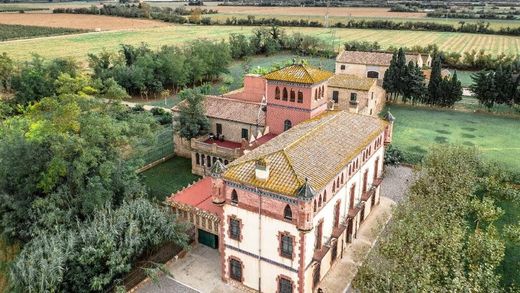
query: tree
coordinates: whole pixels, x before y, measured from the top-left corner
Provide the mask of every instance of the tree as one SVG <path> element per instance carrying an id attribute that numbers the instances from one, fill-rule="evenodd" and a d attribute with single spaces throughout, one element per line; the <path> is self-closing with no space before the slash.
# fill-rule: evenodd
<path id="1" fill-rule="evenodd" d="M 189 140 L 209 132 L 209 121 L 205 114 L 204 101 L 204 97 L 199 90 L 193 89 L 186 89 L 179 94 L 183 102 L 179 104 L 179 115 L 174 118 L 175 124 L 174 129 L 181 137 Z"/>
<path id="2" fill-rule="evenodd" d="M 495 292 L 506 291 L 500 284 L 500 274 L 496 271 L 504 259 L 504 238 L 498 234 L 493 223 L 504 215 L 493 199 L 501 195 L 484 191 L 496 185 L 507 186 L 502 182 L 488 180 L 497 174 L 488 164 L 482 162 L 476 150 L 455 146 L 442 146 L 434 147 L 421 164 L 417 180 L 411 187 L 406 201 L 400 202 L 394 211 L 393 218 L 376 246 L 360 268 L 353 282 L 353 287 L 363 292 Z"/>
<path id="3" fill-rule="evenodd" d="M 241 59 L 252 54 L 253 50 L 250 45 L 249 41 L 245 35 L 241 34 L 234 34 L 234 33 L 229 35 L 229 42 L 231 54 L 232 59 Z"/>
<path id="4" fill-rule="evenodd" d="M 1 54 L 0 55 L 0 91 L 10 91 L 11 89 L 11 82 L 14 74 L 15 66 L 14 62 L 5 52 Z"/>
<path id="5" fill-rule="evenodd" d="M 438 100 L 436 105 L 443 107 L 453 107 L 456 102 L 462 100 L 462 86 L 460 81 L 458 80 L 456 71 L 451 77 L 446 77 L 442 79 L 439 85 L 439 90 L 440 96 Z"/>
<path id="6" fill-rule="evenodd" d="M 392 100 L 394 94 L 395 95 L 398 91 L 398 86 L 397 82 L 399 78 L 399 70 L 397 64 L 397 51 L 394 51 L 389 67 L 385 72 L 383 80 L 383 87 L 387 93 L 390 93 L 390 100 Z"/>
<path id="7" fill-rule="evenodd" d="M 432 64 L 431 74 L 428 86 L 428 97 L 425 102 L 430 105 L 434 105 L 439 104 L 439 100 L 442 99 L 442 94 L 440 89 L 442 80 L 441 71 L 441 61 L 440 56 L 436 56 Z"/>
<path id="8" fill-rule="evenodd" d="M 480 101 L 478 102 L 486 107 L 490 110 L 494 105 L 497 99 L 497 94 L 495 80 L 493 72 L 485 71 L 481 71 L 472 75 L 473 84 L 470 87 L 471 91 L 475 94 L 475 97 Z"/>
<path id="9" fill-rule="evenodd" d="M 404 71 L 400 78 L 401 82 L 402 90 L 401 88 L 402 99 L 405 104 L 408 100 L 412 100 L 413 105 L 414 104 L 422 102 L 425 90 L 424 80 L 425 80 L 424 76 L 421 69 L 412 61 L 410 61 Z"/>

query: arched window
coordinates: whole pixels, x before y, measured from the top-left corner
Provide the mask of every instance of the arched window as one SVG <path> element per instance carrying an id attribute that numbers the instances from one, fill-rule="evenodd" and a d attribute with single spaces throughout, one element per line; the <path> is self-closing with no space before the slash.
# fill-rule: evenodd
<path id="1" fill-rule="evenodd" d="M 199 153 L 196 153 L 195 157 L 196 155 L 196 164 L 199 165 L 200 165 L 200 157 Z"/>
<path id="2" fill-rule="evenodd" d="M 314 200 L 314 202 L 313 209 L 315 213 L 317 210 L 316 200 Z"/>
<path id="3" fill-rule="evenodd" d="M 314 99 L 317 100 L 318 98 L 318 90 L 316 87 L 315 92 Z"/>
<path id="4" fill-rule="evenodd" d="M 288 220 L 292 220 L 292 211 L 289 205 L 287 204 L 284 209 L 284 218 Z"/>
<path id="5" fill-rule="evenodd" d="M 324 97 L 325 91 L 324 90 L 324 86 L 322 86 L 321 89 L 321 97 Z"/>
<path id="6" fill-rule="evenodd" d="M 201 165 L 204 165 L 205 163 L 205 155 L 203 154 L 201 154 L 201 160 L 200 158 L 201 162 Z"/>
<path id="7" fill-rule="evenodd" d="M 284 87 L 283 91 L 282 100 L 287 101 L 288 99 L 288 92 L 286 88 Z"/>
<path id="8" fill-rule="evenodd" d="M 285 120 L 284 123 L 284 131 L 285 131 L 289 130 L 292 126 L 292 122 L 289 120 Z"/>
<path id="9" fill-rule="evenodd" d="M 345 183 L 344 182 L 344 175 L 342 171 L 341 178 L 341 184 Z"/>
<path id="10" fill-rule="evenodd" d="M 325 189 L 323 196 L 323 202 L 324 204 L 327 200 L 327 192 Z"/>
<path id="11" fill-rule="evenodd" d="M 322 197 L 321 194 L 318 200 L 318 206 L 321 207 L 322 203 Z"/>
<path id="12" fill-rule="evenodd" d="M 303 93 L 300 91 L 298 91 L 298 95 L 297 102 L 299 103 L 303 103 Z"/>
<path id="13" fill-rule="evenodd" d="M 279 100 L 280 98 L 280 91 L 279 87 L 276 87 L 275 90 L 275 99 Z"/>
<path id="14" fill-rule="evenodd" d="M 379 72 L 375 71 L 368 71 L 367 73 L 367 77 L 370 78 L 379 78 Z"/>
<path id="15" fill-rule="evenodd" d="M 318 98 L 321 98 L 322 94 L 322 89 L 323 88 L 319 87 L 318 94 Z"/>
<path id="16" fill-rule="evenodd" d="M 295 102 L 295 91 L 291 89 L 290 94 L 290 102 Z"/>
<path id="17" fill-rule="evenodd" d="M 235 189 L 233 189 L 231 193 L 231 203 L 236 204 L 238 204 L 238 195 Z"/>

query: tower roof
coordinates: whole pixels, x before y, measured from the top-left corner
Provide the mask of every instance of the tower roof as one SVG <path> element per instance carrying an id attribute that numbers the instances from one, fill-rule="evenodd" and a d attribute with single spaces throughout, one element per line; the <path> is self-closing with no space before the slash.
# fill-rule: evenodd
<path id="1" fill-rule="evenodd" d="M 267 80 L 280 81 L 297 83 L 308 84 L 314 84 L 319 83 L 330 78 L 333 74 L 332 72 L 308 65 L 302 64 L 293 64 L 277 70 L 273 71 L 269 73 L 264 76 Z"/>

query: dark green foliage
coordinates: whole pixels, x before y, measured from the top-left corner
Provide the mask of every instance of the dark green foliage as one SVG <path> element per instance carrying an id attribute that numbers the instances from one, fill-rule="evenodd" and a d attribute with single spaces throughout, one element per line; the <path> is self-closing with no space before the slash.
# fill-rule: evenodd
<path id="1" fill-rule="evenodd" d="M 384 158 L 384 164 L 390 166 L 399 166 L 401 163 L 403 159 L 403 155 L 401 151 L 396 147 L 392 145 L 389 145 L 385 153 Z"/>
<path id="2" fill-rule="evenodd" d="M 12 266 L 10 277 L 14 291 L 23 292 L 102 292 L 115 283 L 119 282 L 123 276 L 131 270 L 133 264 L 139 257 L 166 242 L 174 242 L 179 245 L 186 245 L 187 239 L 184 226 L 177 223 L 175 218 L 168 208 L 157 206 L 144 199 L 137 199 L 123 203 L 118 209 L 107 207 L 97 212 L 90 221 L 73 225 L 74 227 L 67 231 L 59 229 L 53 233 L 43 232 L 26 245 Z"/>
<path id="3" fill-rule="evenodd" d="M 165 46 L 155 53 L 144 44 L 138 47 L 130 45 L 122 45 L 118 56 L 113 56 L 105 52 L 95 55 L 89 55 L 89 62 L 94 72 L 94 78 L 98 80 L 106 80 L 112 78 L 131 95 L 139 95 L 147 97 L 151 95 L 155 96 L 159 94 L 166 88 L 179 88 L 188 85 L 195 85 L 207 80 L 212 80 L 227 71 L 227 66 L 231 60 L 230 46 L 223 42 L 216 42 L 202 40 L 191 43 L 182 48 L 171 46 Z"/>
<path id="4" fill-rule="evenodd" d="M 518 105 L 520 104 L 520 76 L 514 72 L 511 66 L 507 66 L 504 70 L 501 66 L 495 71 L 481 71 L 473 75 L 472 74 L 473 83 L 470 88 L 480 103 L 490 109 L 496 104 L 504 104 L 509 106 Z"/>
<path id="5" fill-rule="evenodd" d="M 253 54 L 254 48 L 252 48 L 248 39 L 245 35 L 241 34 L 230 34 L 229 41 L 230 48 L 231 52 L 231 55 L 233 59 L 241 59 L 247 56 L 249 56 Z"/>
<path id="6" fill-rule="evenodd" d="M 179 115 L 174 118 L 175 122 L 175 126 L 174 130 L 183 138 L 188 140 L 208 133 L 209 129 L 209 119 L 205 116 L 204 101 L 204 97 L 198 89 L 187 89 L 178 94 L 185 100 L 178 106 L 179 110 Z"/>
<path id="7" fill-rule="evenodd" d="M 56 82 L 59 76 L 63 74 L 67 74 L 72 77 L 76 77 L 78 70 L 78 65 L 74 60 L 59 58 L 51 60 L 45 60 L 39 56 L 35 55 L 31 60 L 24 63 L 20 66 L 19 71 L 14 73 L 12 77 L 12 89 L 15 93 L 14 102 L 18 104 L 25 105 L 31 102 L 38 101 L 45 97 L 50 97 L 57 94 Z"/>
<path id="8" fill-rule="evenodd" d="M 442 80 L 441 71 L 442 70 L 441 65 L 441 56 L 435 56 L 432 65 L 430 79 L 428 85 L 428 94 L 426 104 L 431 105 L 438 105 L 442 96 L 441 84 Z"/>
<path id="9" fill-rule="evenodd" d="M 4 52 L 5 53 L 0 54 L 0 92 L 4 91 L 7 92 L 11 90 L 11 84 L 15 68 L 15 64 L 13 60 Z"/>
<path id="10" fill-rule="evenodd" d="M 434 147 L 422 163 L 418 179 L 412 186 L 408 195 L 408 200 L 401 202 L 394 211 L 393 218 L 377 245 L 363 264 L 353 282 L 354 287 L 363 292 L 460 292 L 468 291 L 481 292 L 496 292 L 507 291 L 500 284 L 501 275 L 496 270 L 504 260 L 504 238 L 498 233 L 494 223 L 504 215 L 503 210 L 497 206 L 496 201 L 502 193 L 508 193 L 511 189 L 503 180 L 499 179 L 495 170 L 482 162 L 479 155 L 475 150 L 454 146 L 438 146 Z"/>
<path id="11" fill-rule="evenodd" d="M 59 35 L 72 34 L 77 33 L 88 32 L 85 30 L 66 28 L 45 27 L 35 26 L 18 25 L 8 24 L 0 24 L 0 41 L 3 41 L 15 39 L 19 39 L 48 36 Z"/>
<path id="12" fill-rule="evenodd" d="M 394 52 L 389 68 L 385 72 L 383 80 L 383 87 L 389 95 L 389 99 L 396 101 L 401 96 L 404 103 L 410 101 L 414 104 L 424 102 L 425 90 L 425 79 L 421 69 L 412 60 L 406 65 L 406 56 L 404 51 L 402 48 Z"/>
<path id="13" fill-rule="evenodd" d="M 377 42 L 357 41 L 352 41 L 344 43 L 344 49 L 347 51 L 364 51 L 366 52 L 379 51 L 381 48 L 380 44 L 376 41 Z"/>

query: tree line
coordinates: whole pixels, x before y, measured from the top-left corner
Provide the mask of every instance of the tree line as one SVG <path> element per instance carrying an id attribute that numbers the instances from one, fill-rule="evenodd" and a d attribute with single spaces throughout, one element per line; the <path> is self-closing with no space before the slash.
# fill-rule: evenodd
<path id="1" fill-rule="evenodd" d="M 411 61 L 407 64 L 404 49 L 400 49 L 393 53 L 392 59 L 389 67 L 385 72 L 383 80 L 383 87 L 389 96 L 387 100 L 396 101 L 400 98 L 403 103 L 411 102 L 413 104 L 423 104 L 442 107 L 453 107 L 456 102 L 462 100 L 462 87 L 456 73 L 450 76 L 442 77 L 441 72 L 442 70 L 440 57 L 435 57 L 432 66 L 430 78 L 427 83 L 422 70 L 415 62 Z"/>
<path id="2" fill-rule="evenodd" d="M 503 68 L 501 66 L 496 70 L 487 70 L 481 71 L 472 75 L 473 83 L 470 88 L 480 103 L 489 109 L 493 108 L 496 105 L 506 105 L 510 107 L 516 106 L 520 106 L 520 70 L 515 70 L 510 66 Z"/>
<path id="3" fill-rule="evenodd" d="M 246 18 L 236 17 L 227 18 L 223 21 L 206 17 L 193 17 L 193 13 L 202 14 L 213 14 L 215 11 L 207 10 L 190 10 L 190 18 L 185 17 L 184 11 L 177 11 L 171 8 L 164 8 L 154 7 L 144 3 L 138 4 L 112 5 L 104 5 L 101 9 L 94 6 L 87 8 L 72 8 L 54 9 L 53 12 L 60 13 L 97 14 L 137 18 L 150 18 L 169 22 L 182 24 L 187 22 L 206 25 L 229 25 L 252 26 L 279 26 L 302 27 L 324 27 L 325 23 L 318 21 L 313 21 L 306 19 L 293 19 L 286 20 L 274 17 L 263 18 L 258 18 L 253 15 L 248 15 Z M 341 28 L 372 29 L 401 30 L 426 31 L 455 32 L 520 36 L 520 27 L 502 27 L 498 29 L 490 28 L 490 23 L 482 21 L 475 23 L 462 23 L 457 26 L 453 24 L 448 24 L 435 22 L 419 21 L 407 21 L 351 19 L 345 22 L 337 22 L 331 25 L 332 27 Z"/>
<path id="4" fill-rule="evenodd" d="M 497 55 L 493 55 L 482 49 L 478 51 L 475 50 L 467 51 L 462 54 L 455 52 L 449 52 L 438 49 L 440 48 L 435 44 L 430 44 L 425 46 L 418 45 L 410 47 L 401 47 L 405 52 L 416 53 L 422 53 L 440 56 L 443 66 L 454 69 L 467 70 L 471 70 L 496 69 L 501 66 L 503 67 L 510 66 L 516 70 L 520 69 L 520 54 L 514 55 L 504 53 Z M 390 46 L 384 49 L 378 42 L 356 41 L 344 42 L 344 49 L 348 51 L 384 52 L 392 52 L 399 49 L 394 46 Z"/>
<path id="5" fill-rule="evenodd" d="M 430 151 L 419 167 L 418 177 L 407 194 L 407 199 L 400 202 L 394 210 L 392 218 L 378 242 L 360 268 L 353 282 L 353 288 L 363 292 L 515 292 L 515 287 L 504 284 L 504 278 L 508 272 L 500 268 L 506 263 L 505 255 L 506 243 L 520 244 L 520 223 L 514 221 L 499 231 L 496 226 L 497 222 L 506 218 L 504 210 L 501 206 L 502 202 L 518 202 L 520 194 L 510 182 L 511 177 L 495 165 L 484 163 L 476 150 L 457 146 L 437 146 Z"/>

